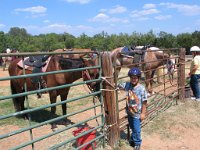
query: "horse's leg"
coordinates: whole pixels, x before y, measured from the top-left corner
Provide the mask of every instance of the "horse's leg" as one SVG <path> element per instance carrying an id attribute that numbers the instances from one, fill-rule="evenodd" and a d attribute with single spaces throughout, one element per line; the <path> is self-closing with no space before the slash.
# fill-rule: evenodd
<path id="1" fill-rule="evenodd" d="M 151 92 L 149 93 L 153 93 L 153 79 L 155 72 L 155 70 L 150 71 L 151 73 L 150 86 L 149 90 L 150 89 L 149 91 Z"/>
<path id="2" fill-rule="evenodd" d="M 145 86 L 149 94 L 153 93 L 152 92 L 150 88 L 149 89 L 151 77 L 151 71 L 147 71 L 146 73 L 145 71 Z"/>
<path id="3" fill-rule="evenodd" d="M 55 90 L 51 91 L 49 91 L 50 103 L 52 104 L 56 102 L 57 96 L 57 91 Z M 52 106 L 51 109 L 51 114 L 52 116 L 51 117 L 52 119 L 56 117 L 56 106 Z M 56 128 L 57 128 L 56 122 L 52 122 L 54 123 L 51 123 L 51 128 L 52 130 Z"/>
<path id="4" fill-rule="evenodd" d="M 159 67 L 158 67 L 156 71 L 157 75 L 157 80 L 158 84 L 162 84 L 164 82 L 160 81 L 162 80 L 163 70 L 163 66 Z"/>
<path id="5" fill-rule="evenodd" d="M 65 101 L 67 98 L 69 91 L 70 88 L 65 89 L 65 92 L 60 95 L 61 99 L 61 101 Z M 67 103 L 63 103 L 65 104 L 62 104 L 62 109 L 63 115 L 66 115 L 67 113 Z M 70 123 L 70 119 L 69 121 L 67 118 L 63 120 L 63 123 L 67 125 L 68 124 Z"/>
<path id="6" fill-rule="evenodd" d="M 67 99 L 67 95 L 68 95 L 69 90 L 68 88 L 65 92 L 67 93 L 61 94 L 60 98 L 61 96 L 61 101 L 63 101 Z M 67 104 L 65 103 L 63 104 L 62 105 L 62 109 L 63 115 L 66 115 L 67 113 Z"/>
<path id="7" fill-rule="evenodd" d="M 51 91 L 49 91 L 50 103 L 53 104 L 56 102 L 57 96 L 57 91 L 55 90 Z M 51 109 L 51 113 L 54 117 L 55 116 L 56 110 L 56 106 L 52 106 Z"/>
<path id="8" fill-rule="evenodd" d="M 24 104 L 25 100 L 25 96 L 21 96 L 23 97 L 15 97 L 12 99 L 15 110 L 17 112 L 25 110 Z M 15 82 L 12 80 L 10 80 L 11 93 L 14 94 L 22 93 L 24 92 L 23 90 L 19 90 L 20 85 L 17 84 L 17 82 Z M 18 115 L 17 117 L 22 117 L 26 118 L 26 114 L 25 116 Z"/>
<path id="9" fill-rule="evenodd" d="M 16 112 L 19 112 L 25 110 L 24 101 L 25 103 L 25 96 L 21 97 L 13 98 L 13 102 L 14 106 Z M 26 113 L 25 115 L 17 115 L 17 118 L 24 117 L 22 118 L 27 118 L 27 117 Z"/>
<path id="10" fill-rule="evenodd" d="M 3 67 L 3 71 L 5 71 L 6 66 L 6 62 L 7 61 L 3 60 L 2 67 Z"/>

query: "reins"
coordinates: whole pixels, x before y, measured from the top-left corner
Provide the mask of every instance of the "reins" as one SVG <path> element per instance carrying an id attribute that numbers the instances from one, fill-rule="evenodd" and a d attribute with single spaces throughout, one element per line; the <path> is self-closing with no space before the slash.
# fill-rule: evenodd
<path id="1" fill-rule="evenodd" d="M 88 70 L 84 70 L 83 72 L 82 70 L 82 77 L 84 80 L 85 76 L 87 80 L 92 80 L 91 76 L 90 75 Z M 93 92 L 93 89 L 92 88 L 88 83 L 87 86 L 89 88 L 90 92 L 89 93 Z"/>

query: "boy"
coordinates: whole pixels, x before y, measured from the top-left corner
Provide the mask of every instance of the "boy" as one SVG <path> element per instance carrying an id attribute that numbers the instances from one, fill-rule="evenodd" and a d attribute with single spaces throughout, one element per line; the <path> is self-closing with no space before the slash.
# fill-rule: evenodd
<path id="1" fill-rule="evenodd" d="M 129 125 L 132 131 L 131 139 L 130 141 L 130 145 L 134 147 L 134 150 L 140 150 L 141 142 L 142 144 L 141 133 L 141 124 L 140 126 L 141 121 L 145 119 L 146 108 L 147 104 L 147 92 L 142 84 L 139 83 L 141 75 L 141 73 L 140 69 L 136 68 L 131 68 L 128 73 L 128 75 L 130 78 L 130 82 L 127 82 L 119 85 L 119 88 L 125 90 L 126 92 L 127 90 L 126 112 L 127 110 Z"/>

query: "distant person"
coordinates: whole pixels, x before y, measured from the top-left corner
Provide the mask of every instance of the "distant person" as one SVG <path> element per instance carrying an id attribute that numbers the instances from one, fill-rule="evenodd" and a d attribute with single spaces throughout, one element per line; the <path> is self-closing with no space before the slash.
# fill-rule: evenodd
<path id="1" fill-rule="evenodd" d="M 200 101 L 200 89 L 199 85 L 200 73 L 200 48 L 197 46 L 193 46 L 192 48 L 191 46 L 190 52 L 191 52 L 193 57 L 190 67 L 189 78 L 190 76 L 190 86 L 192 90 L 193 94 L 194 97 L 191 97 L 191 99 L 198 101 Z"/>
<path id="2" fill-rule="evenodd" d="M 6 51 L 7 55 L 9 53 L 11 53 L 11 49 L 9 48 L 7 48 Z"/>
<path id="3" fill-rule="evenodd" d="M 141 121 L 145 119 L 147 102 L 147 92 L 145 88 L 139 81 L 140 81 L 141 73 L 140 69 L 134 67 L 129 70 L 128 75 L 130 78 L 130 82 L 123 83 L 119 85 L 119 89 L 122 89 L 126 91 L 127 92 L 126 97 L 127 95 L 126 107 L 126 111 L 128 115 L 128 119 L 129 125 L 132 131 L 130 143 L 130 145 L 134 147 L 134 150 L 140 150 L 141 145 L 142 141 L 141 136 Z"/>

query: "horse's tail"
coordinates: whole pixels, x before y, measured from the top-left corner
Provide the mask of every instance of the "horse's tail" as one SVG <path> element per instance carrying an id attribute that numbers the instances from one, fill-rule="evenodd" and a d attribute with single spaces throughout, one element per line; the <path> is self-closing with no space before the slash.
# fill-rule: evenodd
<path id="1" fill-rule="evenodd" d="M 23 80 L 16 79 L 12 79 L 10 80 L 10 84 L 11 94 L 14 95 L 20 93 L 24 92 L 23 91 L 23 87 L 20 85 Z M 12 99 L 15 110 L 17 112 L 21 111 L 25 109 L 24 107 L 24 103 L 25 97 L 23 96 L 18 97 L 20 96 L 16 97 L 13 97 Z M 19 69 L 18 71 L 17 63 L 19 62 L 19 58 L 17 61 L 17 59 L 12 62 L 11 63 L 8 68 L 9 75 L 12 76 L 17 76 Z"/>
<path id="2" fill-rule="evenodd" d="M 19 110 L 19 105 L 17 100 L 14 96 L 12 99 L 14 107 L 16 112 Z M 10 80 L 10 84 L 11 92 L 12 95 L 17 93 L 16 89 L 12 80 Z"/>

